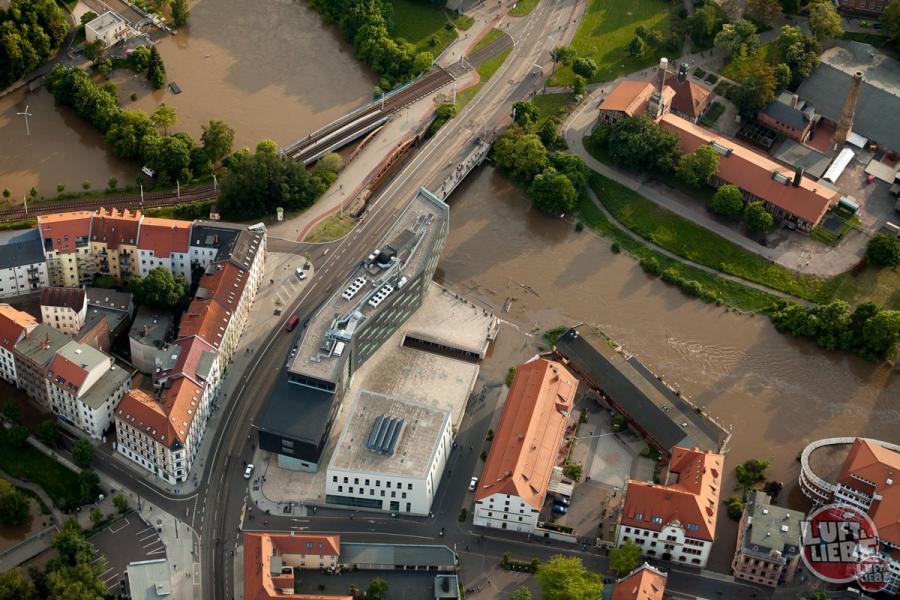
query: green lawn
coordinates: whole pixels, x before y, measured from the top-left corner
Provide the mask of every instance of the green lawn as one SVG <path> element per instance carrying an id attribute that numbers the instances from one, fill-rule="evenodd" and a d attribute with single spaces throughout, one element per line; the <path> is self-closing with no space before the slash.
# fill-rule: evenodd
<path id="1" fill-rule="evenodd" d="M 680 55 L 680 51 L 674 52 L 662 49 L 648 52 L 645 56 L 638 58 L 631 57 L 626 49 L 635 35 L 635 30 L 640 24 L 649 29 L 659 28 L 665 35 L 670 33 L 673 19 L 672 11 L 681 7 L 681 3 L 670 3 L 663 0 L 590 0 L 586 13 L 580 23 L 572 44 L 578 55 L 592 58 L 599 68 L 592 81 L 606 81 L 656 64 L 660 56 L 666 56 L 672 61 Z M 571 85 L 574 75 L 569 67 L 561 67 L 551 79 L 549 85 Z"/>
<path id="2" fill-rule="evenodd" d="M 515 7 L 507 13 L 511 16 L 518 17 L 529 15 L 537 6 L 540 0 L 518 0 Z"/>
<path id="3" fill-rule="evenodd" d="M 339 213 L 325 219 L 313 228 L 303 241 L 314 243 L 320 243 L 333 241 L 342 237 L 352 230 L 357 222 L 356 220 L 348 216 L 341 217 Z"/>
<path id="4" fill-rule="evenodd" d="M 475 85 L 458 92 L 456 104 L 458 111 L 462 111 L 463 109 L 502 65 L 513 49 L 508 47 L 507 49 L 478 67 L 477 71 L 480 77 L 480 81 Z"/>
<path id="5" fill-rule="evenodd" d="M 454 30 L 449 30 L 444 26 L 449 22 L 446 12 L 434 4 L 420 0 L 390 0 L 393 10 L 394 36 L 404 39 L 414 44 L 419 51 L 426 50 L 431 52 L 436 56 L 449 44 L 456 39 L 458 33 Z M 439 39 L 437 44 L 432 46 L 430 39 L 433 35 Z"/>
<path id="6" fill-rule="evenodd" d="M 456 18 L 453 22 L 457 29 L 461 31 L 466 31 L 471 28 L 474 23 L 474 19 L 467 15 L 463 14 Z"/>
<path id="7" fill-rule="evenodd" d="M 562 118 L 571 110 L 574 102 L 574 92 L 563 92 L 561 93 L 555 93 L 543 94 L 536 96 L 531 99 L 532 103 L 536 105 L 540 112 L 540 116 L 534 129 L 538 129 L 548 119 L 555 116 Z"/>
<path id="8" fill-rule="evenodd" d="M 22 447 L 14 447 L 7 441 L 6 436 L 0 435 L 0 469 L 13 477 L 30 481 L 40 486 L 60 510 L 80 505 L 80 488 L 77 474 L 38 450 L 27 443 Z"/>
<path id="9" fill-rule="evenodd" d="M 485 47 L 494 41 L 498 39 L 504 35 L 504 32 L 496 28 L 493 28 L 476 44 L 468 54 L 469 55 L 473 54 L 479 50 Z"/>

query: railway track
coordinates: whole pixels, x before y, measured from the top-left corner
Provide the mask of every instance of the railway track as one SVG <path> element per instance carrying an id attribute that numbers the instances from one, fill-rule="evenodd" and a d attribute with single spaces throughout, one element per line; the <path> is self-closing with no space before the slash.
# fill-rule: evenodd
<path id="1" fill-rule="evenodd" d="M 147 209 L 168 207 L 180 204 L 216 198 L 219 192 L 212 183 L 186 190 L 178 197 L 176 190 L 145 193 L 142 200 L 140 193 L 125 196 L 96 198 L 58 202 L 32 206 L 26 212 L 23 207 L 0 209 L 0 223 L 6 223 L 31 219 L 39 215 L 84 210 L 96 210 L 101 207 L 106 208 L 131 209 Z"/>

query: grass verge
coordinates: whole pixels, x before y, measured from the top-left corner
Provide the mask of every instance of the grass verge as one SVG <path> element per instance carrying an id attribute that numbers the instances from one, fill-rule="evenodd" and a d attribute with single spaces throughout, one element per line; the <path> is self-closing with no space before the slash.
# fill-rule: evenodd
<path id="1" fill-rule="evenodd" d="M 447 29 L 446 25 L 449 21 L 444 11 L 435 4 L 411 0 L 390 0 L 393 10 L 394 36 L 405 39 L 415 45 L 418 51 L 430 51 L 436 56 L 457 37 L 456 29 Z M 438 44 L 432 44 L 432 35 L 437 38 Z"/>
<path id="2" fill-rule="evenodd" d="M 466 31 L 471 28 L 474 23 L 474 18 L 467 15 L 463 14 L 454 19 L 453 22 L 457 29 L 461 31 Z"/>
<path id="3" fill-rule="evenodd" d="M 0 231 L 5 230 L 16 230 L 29 229 L 37 226 L 37 220 L 24 220 L 22 221 L 18 221 L 6 223 L 0 223 Z"/>
<path id="4" fill-rule="evenodd" d="M 574 92 L 562 92 L 558 93 L 541 94 L 531 99 L 532 103 L 539 109 L 540 115 L 535 126 L 536 130 L 540 128 L 546 120 L 552 117 L 558 117 L 561 119 L 570 111 L 574 104 Z"/>
<path id="5" fill-rule="evenodd" d="M 532 12 L 537 6 L 540 0 L 517 0 L 517 2 L 513 9 L 510 10 L 508 14 L 511 16 L 518 17 L 526 16 Z"/>
<path id="6" fill-rule="evenodd" d="M 457 93 L 456 105 L 460 112 L 475 96 L 485 84 L 502 65 L 513 49 L 508 47 L 507 49 L 478 67 L 477 71 L 480 77 L 480 81 L 476 84 Z"/>
<path id="7" fill-rule="evenodd" d="M 44 490 L 57 507 L 61 509 L 78 506 L 80 502 L 80 487 L 77 474 L 27 443 L 21 447 L 14 447 L 4 436 L 0 436 L 0 468 L 13 477 L 34 482 Z"/>
<path id="8" fill-rule="evenodd" d="M 341 216 L 339 213 L 328 217 L 313 228 L 304 240 L 305 242 L 318 243 L 330 242 L 338 239 L 350 232 L 358 221 L 348 216 Z"/>
<path id="9" fill-rule="evenodd" d="M 471 55 L 503 36 L 505 33 L 496 28 L 492 28 L 472 49 L 467 55 Z"/>
<path id="10" fill-rule="evenodd" d="M 634 37 L 636 28 L 641 25 L 649 29 L 658 29 L 668 37 L 677 16 L 672 13 L 682 6 L 660 0 L 644 0 L 637 2 L 630 0 L 590 0 L 572 43 L 578 55 L 593 59 L 598 68 L 591 82 L 612 80 L 620 75 L 633 72 L 656 64 L 660 56 L 666 56 L 672 61 L 680 55 L 680 49 L 674 52 L 663 48 L 664 43 L 640 57 L 630 56 L 628 46 Z M 561 67 L 549 82 L 550 86 L 571 85 L 574 79 L 574 74 L 570 67 Z"/>

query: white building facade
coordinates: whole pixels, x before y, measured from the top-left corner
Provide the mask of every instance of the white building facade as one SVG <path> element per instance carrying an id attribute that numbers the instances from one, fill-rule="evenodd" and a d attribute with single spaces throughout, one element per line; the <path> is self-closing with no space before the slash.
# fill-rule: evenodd
<path id="1" fill-rule="evenodd" d="M 477 526 L 531 533 L 538 527 L 539 511 L 518 496 L 504 493 L 496 493 L 476 501 L 474 507 L 473 524 Z"/>

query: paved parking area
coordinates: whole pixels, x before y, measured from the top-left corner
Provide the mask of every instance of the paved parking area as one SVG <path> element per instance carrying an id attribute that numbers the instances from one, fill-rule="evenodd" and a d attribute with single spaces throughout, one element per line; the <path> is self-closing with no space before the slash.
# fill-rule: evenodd
<path id="1" fill-rule="evenodd" d="M 98 552 L 97 562 L 105 559 L 106 565 L 101 577 L 110 592 L 118 587 L 125 576 L 126 569 L 129 563 L 142 560 L 166 558 L 166 549 L 154 525 L 147 526 L 138 514 L 132 514 L 103 529 L 89 539 Z"/>

